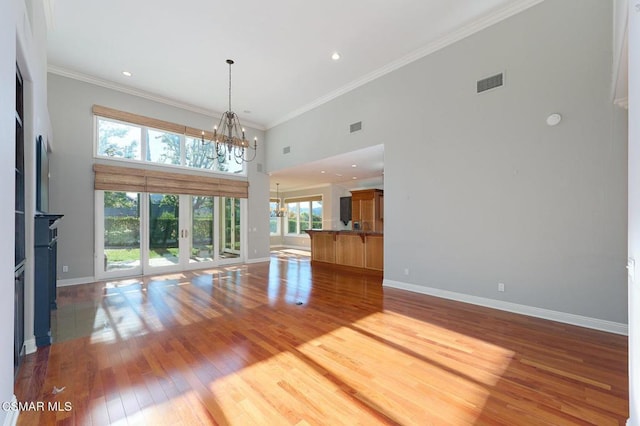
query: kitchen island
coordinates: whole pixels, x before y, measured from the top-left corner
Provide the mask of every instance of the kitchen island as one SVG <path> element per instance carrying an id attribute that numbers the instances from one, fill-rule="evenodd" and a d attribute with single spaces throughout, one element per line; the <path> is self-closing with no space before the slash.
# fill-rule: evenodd
<path id="1" fill-rule="evenodd" d="M 356 271 L 382 275 L 384 263 L 383 248 L 383 233 L 379 232 L 343 230 L 307 230 L 311 240 L 311 257 L 312 263 L 331 265 Z"/>

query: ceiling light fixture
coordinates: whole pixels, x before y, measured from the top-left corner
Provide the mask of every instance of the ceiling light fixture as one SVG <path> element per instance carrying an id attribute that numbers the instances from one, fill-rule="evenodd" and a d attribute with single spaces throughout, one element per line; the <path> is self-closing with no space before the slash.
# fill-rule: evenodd
<path id="1" fill-rule="evenodd" d="M 331 56 L 331 59 L 334 61 L 338 61 L 341 57 L 341 56 L 338 52 L 334 52 Z"/>
<path id="2" fill-rule="evenodd" d="M 132 73 L 128 71 L 122 71 L 122 74 L 127 77 L 131 77 L 132 75 Z"/>
<path id="3" fill-rule="evenodd" d="M 214 126 L 212 138 L 209 141 L 205 141 L 205 133 L 203 130 L 201 140 L 203 145 L 206 143 L 215 143 L 215 153 L 218 161 L 227 157 L 229 161 L 233 158 L 238 164 L 251 161 L 255 158 L 257 151 L 257 137 L 254 137 L 253 146 L 245 139 L 245 130 L 241 125 L 237 114 L 232 111 L 231 106 L 231 66 L 235 62 L 229 58 L 225 61 L 229 66 L 229 108 L 222 116 L 218 125 Z M 247 151 L 253 151 L 251 158 L 247 158 Z"/>
<path id="4" fill-rule="evenodd" d="M 277 201 L 276 208 L 272 211 L 270 213 L 270 217 L 284 217 L 286 214 L 286 210 L 284 206 L 281 207 L 280 203 L 279 190 L 279 183 L 276 183 L 277 189 Z"/>
<path id="5" fill-rule="evenodd" d="M 546 122 L 548 126 L 554 126 L 560 123 L 562 119 L 562 116 L 558 113 L 552 113 L 547 117 Z"/>
<path id="6" fill-rule="evenodd" d="M 351 166 L 352 168 L 356 168 L 358 166 L 356 164 L 352 164 Z"/>

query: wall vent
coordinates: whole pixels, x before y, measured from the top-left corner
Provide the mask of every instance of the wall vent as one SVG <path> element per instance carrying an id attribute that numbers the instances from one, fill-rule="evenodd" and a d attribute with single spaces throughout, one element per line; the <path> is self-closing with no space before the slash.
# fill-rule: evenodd
<path id="1" fill-rule="evenodd" d="M 290 153 L 291 149 L 290 146 L 286 146 L 288 147 L 284 147 L 283 150 L 283 154 L 287 154 Z"/>
<path id="2" fill-rule="evenodd" d="M 503 76 L 503 72 L 477 81 L 477 93 L 481 93 L 488 90 L 503 86 L 504 81 Z"/>
<path id="3" fill-rule="evenodd" d="M 350 125 L 350 133 L 353 133 L 362 129 L 362 122 L 360 121 Z"/>

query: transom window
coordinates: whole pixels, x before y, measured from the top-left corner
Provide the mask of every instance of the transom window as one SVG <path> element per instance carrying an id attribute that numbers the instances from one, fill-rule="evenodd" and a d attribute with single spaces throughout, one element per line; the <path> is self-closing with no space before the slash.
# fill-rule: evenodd
<path id="1" fill-rule="evenodd" d="M 113 158 L 132 161 L 208 170 L 234 174 L 244 173 L 243 164 L 239 164 L 232 158 L 215 156 L 215 144 L 211 143 L 202 144 L 201 139 L 139 125 L 122 122 L 102 117 L 96 115 L 96 157 Z"/>

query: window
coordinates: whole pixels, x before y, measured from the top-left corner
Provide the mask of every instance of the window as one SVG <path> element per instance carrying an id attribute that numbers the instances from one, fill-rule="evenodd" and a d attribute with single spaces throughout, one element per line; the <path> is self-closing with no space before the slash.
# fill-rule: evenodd
<path id="1" fill-rule="evenodd" d="M 101 156 L 137 160 L 141 160 L 141 134 L 142 132 L 140 127 L 104 119 L 98 119 L 98 139 L 97 154 Z"/>
<path id="2" fill-rule="evenodd" d="M 287 221 L 287 234 L 305 234 L 306 230 L 322 230 L 322 196 L 315 196 L 296 199 L 291 199 L 285 200 L 288 214 Z"/>
<path id="3" fill-rule="evenodd" d="M 274 215 L 273 213 L 279 206 L 278 199 L 270 199 L 269 207 L 270 215 L 270 235 L 279 235 L 281 232 L 281 226 L 282 218 Z"/>
<path id="4" fill-rule="evenodd" d="M 180 135 L 148 129 L 147 134 L 147 147 L 146 160 L 150 162 L 156 163 L 177 165 L 181 165 L 181 159 L 182 147 Z"/>
<path id="5" fill-rule="evenodd" d="M 211 144 L 207 145 L 203 145 L 200 139 L 189 137 L 185 137 L 186 156 L 186 166 L 194 168 L 209 169 L 213 170 L 215 161 L 212 154 Z"/>
<path id="6" fill-rule="evenodd" d="M 233 174 L 240 174 L 244 172 L 243 164 L 239 164 L 232 158 L 230 159 L 227 155 L 217 156 L 214 143 L 202 143 L 201 138 L 192 137 L 177 133 L 135 124 L 122 122 L 112 119 L 96 116 L 97 133 L 96 156 L 103 157 L 137 161 L 167 165 L 209 170 Z"/>

